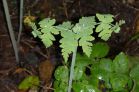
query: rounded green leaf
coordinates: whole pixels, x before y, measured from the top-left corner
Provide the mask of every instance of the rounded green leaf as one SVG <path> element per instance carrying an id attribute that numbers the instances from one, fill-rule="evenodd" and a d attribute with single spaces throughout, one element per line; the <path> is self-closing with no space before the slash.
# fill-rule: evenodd
<path id="1" fill-rule="evenodd" d="M 98 87 L 99 83 L 99 79 L 94 76 L 91 76 L 89 80 L 89 84 L 94 86 L 97 87 Z"/>
<path id="2" fill-rule="evenodd" d="M 127 89 L 130 90 L 132 90 L 134 83 L 132 79 L 130 78 L 128 81 L 127 85 Z"/>
<path id="3" fill-rule="evenodd" d="M 27 77 L 19 84 L 18 89 L 26 90 L 30 88 L 39 86 L 40 81 L 39 80 L 38 76 L 29 76 Z"/>
<path id="4" fill-rule="evenodd" d="M 120 74 L 115 73 L 115 74 L 112 75 L 110 79 L 110 82 L 114 91 L 120 91 L 124 89 L 128 82 L 129 78 L 128 76 Z"/>
<path id="5" fill-rule="evenodd" d="M 122 52 L 121 53 L 117 55 L 113 61 L 113 65 L 115 72 L 120 73 L 127 73 L 129 70 L 129 61 L 127 56 Z"/>
<path id="6" fill-rule="evenodd" d="M 133 68 L 130 72 L 130 77 L 132 77 L 134 79 L 139 81 L 139 64 Z"/>
<path id="7" fill-rule="evenodd" d="M 78 80 L 82 77 L 84 72 L 82 68 L 78 67 L 75 67 L 74 71 L 74 75 L 73 80 Z"/>
<path id="8" fill-rule="evenodd" d="M 77 52 L 76 58 L 76 62 L 75 66 L 79 67 L 83 69 L 90 64 L 91 64 L 91 58 L 87 57 L 86 55 L 82 55 L 78 53 Z"/>
<path id="9" fill-rule="evenodd" d="M 88 84 L 88 82 L 87 82 L 81 81 L 83 82 L 79 82 L 73 83 L 73 88 L 74 92 L 101 92 L 98 88 L 93 86 L 93 85 Z"/>
<path id="10" fill-rule="evenodd" d="M 68 82 L 56 81 L 54 83 L 54 92 L 67 92 L 68 86 Z"/>
<path id="11" fill-rule="evenodd" d="M 66 81 L 67 83 L 68 80 L 69 75 L 68 77 L 69 74 L 69 71 L 67 67 L 65 66 L 59 66 L 56 70 L 54 75 L 56 79 L 56 80 L 61 81 Z"/>
<path id="12" fill-rule="evenodd" d="M 99 67 L 91 70 L 91 74 L 92 78 L 96 78 L 95 77 L 100 80 L 108 81 L 110 76 L 111 76 L 111 73 L 108 72 L 102 69 L 100 69 Z"/>
<path id="13" fill-rule="evenodd" d="M 100 60 L 100 64 L 99 65 L 100 69 L 102 69 L 108 72 L 113 72 L 113 64 L 112 66 L 113 63 L 111 59 L 108 59 L 104 58 Z"/>
<path id="14" fill-rule="evenodd" d="M 99 42 L 95 44 L 94 44 L 92 48 L 92 52 L 91 56 L 95 58 L 100 58 L 104 57 L 108 54 L 109 50 L 109 46 L 105 43 Z"/>

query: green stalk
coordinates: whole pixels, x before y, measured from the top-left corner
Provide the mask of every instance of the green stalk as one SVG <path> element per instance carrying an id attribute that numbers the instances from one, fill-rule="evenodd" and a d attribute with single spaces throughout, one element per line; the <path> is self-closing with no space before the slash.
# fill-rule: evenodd
<path id="1" fill-rule="evenodd" d="M 74 69 L 76 57 L 77 49 L 77 47 L 76 47 L 74 52 L 73 52 L 71 65 L 70 72 L 70 77 L 69 81 L 68 92 L 71 92 L 72 86 L 72 82 L 74 74 Z"/>
<path id="2" fill-rule="evenodd" d="M 7 2 L 6 0 L 2 0 L 4 8 L 6 19 L 9 32 L 11 40 L 13 47 L 16 59 L 16 62 L 19 63 L 19 58 L 17 44 L 15 38 L 14 31 L 13 33 L 13 28 L 11 23 L 9 11 L 8 7 Z"/>

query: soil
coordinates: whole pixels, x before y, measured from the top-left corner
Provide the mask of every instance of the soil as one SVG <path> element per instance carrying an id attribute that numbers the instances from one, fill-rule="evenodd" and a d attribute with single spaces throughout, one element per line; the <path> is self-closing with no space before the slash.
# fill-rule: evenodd
<path id="1" fill-rule="evenodd" d="M 57 19 L 57 23 L 60 23 L 67 20 L 75 21 L 75 22 L 82 16 L 89 16 L 94 15 L 97 13 L 109 13 L 114 15 L 116 21 L 121 20 L 121 19 L 125 20 L 125 24 L 123 25 L 121 30 L 120 33 L 116 34 L 112 34 L 112 36 L 108 42 L 111 48 L 109 56 L 113 57 L 117 54 L 122 51 L 129 55 L 139 56 L 139 41 L 137 40 L 131 40 L 131 39 L 135 34 L 139 33 L 139 0 L 24 0 L 24 16 L 28 16 L 30 15 L 34 17 L 38 20 L 40 20 L 43 18 L 49 17 Z M 34 39 L 32 35 L 31 34 L 31 30 L 28 26 L 24 25 L 23 31 L 21 36 L 20 47 L 19 45 L 20 64 L 16 62 L 13 49 L 9 35 L 5 18 L 3 6 L 2 1 L 0 1 L 0 56 L 0 92 L 30 92 L 32 91 L 28 91 L 18 90 L 18 85 L 26 76 L 31 75 L 39 75 L 42 81 L 42 86 L 40 90 L 40 92 L 52 92 L 51 88 L 52 88 L 53 77 L 53 72 L 56 66 L 60 64 L 62 64 L 57 62 L 58 61 L 62 61 L 62 58 L 59 52 L 59 48 L 57 46 L 58 42 L 52 47 L 48 49 L 46 49 L 40 41 L 39 39 Z M 14 30 L 16 40 L 17 38 L 19 25 L 19 1 L 17 0 L 7 0 L 10 12 L 12 23 Z M 46 78 L 44 74 L 48 75 L 47 76 Z M 46 89 L 48 90 L 44 90 L 44 88 Z"/>

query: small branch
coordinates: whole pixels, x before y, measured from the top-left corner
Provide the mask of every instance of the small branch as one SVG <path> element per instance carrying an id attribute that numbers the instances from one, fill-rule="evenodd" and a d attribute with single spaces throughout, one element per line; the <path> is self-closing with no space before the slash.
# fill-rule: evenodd
<path id="1" fill-rule="evenodd" d="M 7 2 L 6 0 L 2 0 L 4 8 L 6 19 L 9 32 L 12 43 L 15 55 L 16 61 L 18 64 L 19 62 L 19 58 L 17 44 L 15 38 L 14 31 L 13 33 L 13 28 L 11 23 L 9 11 L 8 7 Z"/>
<path id="2" fill-rule="evenodd" d="M 45 58 L 48 59 L 48 56 L 43 53 L 43 52 L 36 50 L 35 49 L 36 52 Z M 21 41 L 28 46 L 29 46 L 29 48 L 33 49 L 34 47 L 26 41 Z"/>
<path id="3" fill-rule="evenodd" d="M 19 46 L 21 36 L 23 24 L 23 0 L 20 0 L 20 12 L 19 25 L 19 32 L 18 36 L 17 43 Z"/>
<path id="4" fill-rule="evenodd" d="M 65 1 L 66 0 L 63 0 L 63 6 L 65 14 L 68 20 L 68 18 L 69 18 L 67 9 L 67 5 Z"/>
<path id="5" fill-rule="evenodd" d="M 72 82 L 74 74 L 74 69 L 76 57 L 77 49 L 77 47 L 76 47 L 74 52 L 73 53 L 71 65 L 70 72 L 70 76 L 69 83 L 68 92 L 71 92 L 72 86 Z"/>

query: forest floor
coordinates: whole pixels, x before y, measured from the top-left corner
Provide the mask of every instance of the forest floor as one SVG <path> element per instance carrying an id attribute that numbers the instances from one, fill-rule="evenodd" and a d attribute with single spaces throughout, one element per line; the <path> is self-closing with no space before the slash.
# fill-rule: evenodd
<path id="1" fill-rule="evenodd" d="M 24 16 L 32 16 L 39 20 L 43 18 L 49 17 L 57 19 L 57 23 L 60 23 L 66 20 L 75 21 L 76 21 L 82 16 L 89 16 L 94 15 L 97 13 L 103 13 L 107 14 L 109 13 L 114 15 L 116 21 L 121 20 L 125 20 L 125 24 L 123 25 L 121 30 L 120 33 L 116 34 L 112 34 L 112 36 L 108 42 L 111 48 L 110 55 L 112 57 L 116 55 L 120 52 L 122 51 L 129 55 L 139 56 L 139 40 L 135 40 L 131 41 L 131 39 L 135 34 L 139 33 L 139 0 L 24 0 Z M 6 24 L 4 12 L 2 3 L 0 0 L 0 56 L 0 92 L 28 92 L 26 91 L 22 91 L 17 89 L 18 84 L 27 76 L 30 75 L 39 75 L 41 79 L 44 83 L 41 84 L 45 88 L 52 87 L 52 83 L 53 79 L 52 78 L 53 72 L 56 66 L 60 64 L 56 61 L 62 61 L 61 56 L 59 52 L 59 48 L 57 46 L 58 42 L 52 47 L 48 49 L 45 48 L 42 43 L 38 39 L 34 39 L 32 35 L 31 34 L 31 29 L 25 25 L 23 30 L 21 39 L 19 49 L 20 60 L 21 64 L 17 64 L 15 58 L 14 53 L 9 35 Z M 17 38 L 19 23 L 18 14 L 19 16 L 18 10 L 19 12 L 19 4 L 18 0 L 8 0 L 9 9 L 10 9 L 11 18 L 16 38 Z M 45 92 L 52 92 L 52 90 L 48 90 L 46 91 L 42 91 Z"/>

